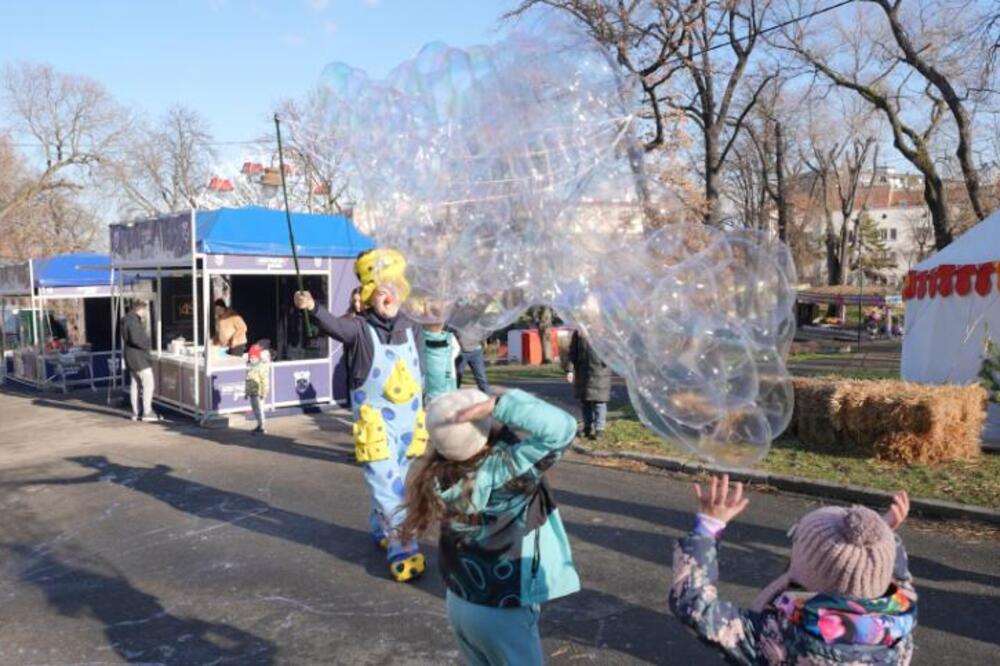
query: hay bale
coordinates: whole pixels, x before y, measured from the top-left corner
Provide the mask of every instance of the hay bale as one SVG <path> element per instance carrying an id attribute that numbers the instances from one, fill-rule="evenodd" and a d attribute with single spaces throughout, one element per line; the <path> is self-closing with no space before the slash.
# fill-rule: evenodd
<path id="1" fill-rule="evenodd" d="M 839 430 L 834 421 L 835 414 L 834 403 L 837 386 L 828 380 L 813 378 L 793 378 L 793 385 L 795 405 L 790 429 L 801 440 L 820 447 L 840 446 Z"/>
<path id="2" fill-rule="evenodd" d="M 807 446 L 840 448 L 844 451 L 901 463 L 930 463 L 974 457 L 981 454 L 980 435 L 985 416 L 986 393 L 978 386 L 931 386 L 892 380 L 853 380 L 837 378 L 796 378 L 795 383 L 795 411 L 793 422 L 798 439 Z"/>

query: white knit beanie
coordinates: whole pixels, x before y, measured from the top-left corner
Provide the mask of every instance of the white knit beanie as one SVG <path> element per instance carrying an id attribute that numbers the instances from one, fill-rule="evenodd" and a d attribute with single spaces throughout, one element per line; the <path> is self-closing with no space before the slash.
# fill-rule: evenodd
<path id="1" fill-rule="evenodd" d="M 492 418 L 485 418 L 475 422 L 451 423 L 451 419 L 462 409 L 488 401 L 490 396 L 476 389 L 460 389 L 440 395 L 428 405 L 426 423 L 430 437 L 431 446 L 446 459 L 458 462 L 470 459 L 485 447 L 492 424 Z"/>

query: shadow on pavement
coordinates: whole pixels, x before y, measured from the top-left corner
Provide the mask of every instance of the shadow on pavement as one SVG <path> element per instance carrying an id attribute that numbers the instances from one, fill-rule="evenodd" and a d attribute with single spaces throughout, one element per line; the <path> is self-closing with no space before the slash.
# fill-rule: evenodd
<path id="1" fill-rule="evenodd" d="M 120 658 L 130 663 L 150 663 L 178 665 L 215 663 L 226 661 L 258 665 L 272 664 L 277 649 L 274 643 L 227 624 L 211 622 L 170 614 L 155 596 L 137 589 L 120 573 L 105 574 L 64 562 L 49 552 L 40 553 L 25 545 L 4 546 L 16 556 L 24 559 L 26 565 L 19 579 L 36 587 L 45 595 L 47 602 L 63 616 L 74 618 L 90 616 L 102 623 L 105 635 L 110 646 Z M 94 560 L 90 555 L 82 559 Z"/>
<path id="2" fill-rule="evenodd" d="M 318 549 L 343 561 L 365 567 L 367 572 L 379 578 L 387 578 L 387 567 L 383 554 L 375 550 L 367 532 L 321 521 L 312 517 L 278 508 L 261 500 L 241 494 L 222 490 L 172 475 L 172 468 L 166 465 L 157 465 L 151 468 L 130 466 L 111 462 L 105 456 L 78 456 L 66 460 L 94 470 L 90 475 L 73 478 L 55 478 L 20 481 L 16 485 L 51 485 L 60 486 L 104 482 L 115 483 L 155 498 L 178 510 L 200 518 L 218 521 L 258 533 Z M 433 582 L 415 586 L 436 596 L 444 596 Z M 436 556 L 436 550 L 423 547 L 429 560 Z"/>
<path id="3" fill-rule="evenodd" d="M 980 573 L 963 571 L 928 559 L 910 556 L 909 563 L 919 597 L 919 624 L 952 634 L 963 636 L 996 645 L 1000 645 L 995 619 L 998 606 L 998 596 L 946 590 L 921 584 L 922 580 L 945 581 L 964 581 L 991 587 L 996 591 L 1000 586 L 1000 577 Z"/>
<path id="4" fill-rule="evenodd" d="M 586 648 L 609 650 L 629 655 L 644 662 L 654 664 L 696 664 L 719 662 L 712 650 L 705 647 L 666 610 L 666 594 L 664 590 L 663 612 L 646 607 L 632 604 L 612 595 L 584 588 L 578 593 L 546 605 L 541 614 L 541 631 L 543 638 L 564 640 Z M 569 654 L 568 658 L 571 662 L 574 657 Z"/>

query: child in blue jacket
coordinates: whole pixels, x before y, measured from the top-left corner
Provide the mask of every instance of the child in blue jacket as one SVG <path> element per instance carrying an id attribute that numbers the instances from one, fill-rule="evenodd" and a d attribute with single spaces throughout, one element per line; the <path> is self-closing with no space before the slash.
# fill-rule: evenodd
<path id="1" fill-rule="evenodd" d="M 417 537 L 440 520 L 440 569 L 447 586 L 448 617 L 467 663 L 479 665 L 515 664 L 525 666 L 544 663 L 538 625 L 540 603 L 579 591 L 580 587 L 567 536 L 544 475 L 574 439 L 577 423 L 571 415 L 522 391 L 513 389 L 494 399 L 473 388 L 449 392 L 429 404 L 427 420 L 432 452 L 408 483 L 407 517 L 401 532 Z M 515 436 L 514 430 L 527 434 L 522 440 Z"/>

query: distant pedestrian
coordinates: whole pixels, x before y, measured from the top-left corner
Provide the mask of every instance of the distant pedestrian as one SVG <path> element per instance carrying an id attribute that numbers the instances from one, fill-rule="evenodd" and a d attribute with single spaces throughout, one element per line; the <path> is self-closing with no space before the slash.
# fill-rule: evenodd
<path id="1" fill-rule="evenodd" d="M 353 289 L 350 296 L 350 302 L 347 310 L 341 318 L 348 319 L 363 318 L 365 315 L 365 305 L 361 297 L 361 285 Z M 349 384 L 353 374 L 353 369 L 351 363 L 353 358 L 351 354 L 344 353 L 342 356 Z M 348 408 L 352 408 L 352 390 L 347 390 L 347 404 Z"/>
<path id="2" fill-rule="evenodd" d="M 265 424 L 264 403 L 268 394 L 270 374 L 270 352 L 259 344 L 253 344 L 248 351 L 248 368 L 244 394 L 249 398 L 253 412 L 257 421 L 257 426 L 252 432 L 256 434 L 265 434 Z"/>
<path id="3" fill-rule="evenodd" d="M 483 350 L 482 341 L 476 336 L 460 330 L 455 330 L 460 348 L 460 354 L 456 362 L 456 381 L 459 388 L 462 384 L 463 373 L 466 366 L 471 368 L 478 389 L 484 393 L 490 393 L 490 388 L 486 374 L 485 358 Z"/>
<path id="4" fill-rule="evenodd" d="M 350 297 L 350 302 L 347 310 L 343 316 L 343 318 L 352 318 L 364 316 L 365 311 L 365 307 L 361 297 L 361 287 L 359 286 L 352 290 Z"/>
<path id="5" fill-rule="evenodd" d="M 439 396 L 457 389 L 456 362 L 461 353 L 458 341 L 454 332 L 445 328 L 443 323 L 429 323 L 423 325 L 423 332 L 420 356 L 423 373 L 425 402 L 429 403 Z"/>
<path id="6" fill-rule="evenodd" d="M 908 567 L 905 548 L 894 531 L 905 521 L 910 507 L 906 492 L 898 492 L 884 517 L 865 507 L 823 507 L 803 516 L 793 529 L 789 571 L 764 588 L 747 611 L 718 597 L 719 570 L 717 540 L 727 524 L 744 510 L 749 502 L 739 482 L 731 490 L 727 476 L 713 478 L 707 492 L 694 485 L 699 507 L 693 531 L 675 544 L 673 559 L 673 580 L 668 601 L 674 614 L 704 640 L 716 646 L 732 663 L 795 666 L 810 664 L 869 664 L 881 666 L 909 665 L 914 649 L 913 633 L 917 619 L 917 597 Z"/>
<path id="7" fill-rule="evenodd" d="M 125 361 L 130 377 L 130 397 L 133 421 L 155 422 L 159 420 L 152 407 L 154 391 L 154 374 L 152 368 L 151 341 L 145 324 L 148 319 L 148 305 L 144 300 L 133 301 L 130 311 L 123 320 L 123 345 Z"/>
<path id="8" fill-rule="evenodd" d="M 607 404 L 610 400 L 612 381 L 612 371 L 600 358 L 583 335 L 578 331 L 574 331 L 565 365 L 568 381 L 574 385 L 574 395 L 581 403 L 584 428 L 583 433 L 588 439 L 595 440 L 601 437 L 606 428 L 607 412 Z"/>

